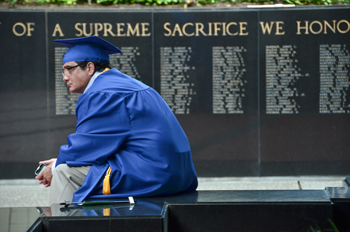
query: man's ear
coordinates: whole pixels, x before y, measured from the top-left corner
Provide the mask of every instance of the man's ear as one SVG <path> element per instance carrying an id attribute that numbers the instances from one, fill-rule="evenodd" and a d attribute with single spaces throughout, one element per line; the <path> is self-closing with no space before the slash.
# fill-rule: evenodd
<path id="1" fill-rule="evenodd" d="M 93 62 L 89 62 L 87 65 L 87 69 L 89 70 L 87 70 L 89 75 L 93 76 L 95 72 L 95 66 Z"/>

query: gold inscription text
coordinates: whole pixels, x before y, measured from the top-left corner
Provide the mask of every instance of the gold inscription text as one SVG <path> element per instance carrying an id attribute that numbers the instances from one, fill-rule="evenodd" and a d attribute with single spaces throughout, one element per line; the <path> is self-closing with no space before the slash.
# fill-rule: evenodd
<path id="1" fill-rule="evenodd" d="M 15 35 L 20 37 L 26 34 L 28 36 L 32 36 L 32 32 L 34 31 L 34 27 L 35 23 L 33 22 L 28 22 L 25 24 L 21 22 L 18 22 L 14 24 L 12 30 L 14 34 Z M 18 27 L 22 28 L 22 30 L 18 30 Z M 19 32 L 20 31 L 22 32 Z"/>
<path id="2" fill-rule="evenodd" d="M 114 37 L 126 37 L 137 36 L 146 37 L 151 36 L 150 29 L 150 23 L 143 22 L 133 25 L 129 23 L 116 23 L 115 26 L 110 23 L 82 23 L 78 22 L 80 23 L 76 23 L 74 27 L 78 33 L 74 34 L 77 36 L 92 36 L 90 35 L 100 36 L 100 34 L 105 37 L 111 36 Z"/>
<path id="3" fill-rule="evenodd" d="M 191 22 L 187 22 L 183 24 L 175 23 L 177 24 L 173 25 L 169 22 L 165 22 L 163 26 L 165 31 L 163 35 L 167 37 L 172 36 L 180 36 L 180 37 L 184 36 L 188 37 L 197 36 L 227 36 L 225 35 L 234 36 L 246 36 L 250 33 L 247 32 L 247 28 L 248 22 L 209 22 L 205 24 L 198 22 L 193 23 Z"/>

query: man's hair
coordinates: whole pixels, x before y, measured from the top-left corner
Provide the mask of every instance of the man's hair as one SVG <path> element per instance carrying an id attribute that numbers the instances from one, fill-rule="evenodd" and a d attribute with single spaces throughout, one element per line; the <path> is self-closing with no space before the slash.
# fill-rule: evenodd
<path id="1" fill-rule="evenodd" d="M 100 72 L 104 71 L 107 68 L 111 69 L 110 63 L 107 61 L 105 62 L 91 62 L 95 65 L 95 71 Z M 85 69 L 85 68 L 89 62 L 90 62 L 92 61 L 76 61 L 76 62 L 79 66 L 80 67 L 83 69 Z"/>

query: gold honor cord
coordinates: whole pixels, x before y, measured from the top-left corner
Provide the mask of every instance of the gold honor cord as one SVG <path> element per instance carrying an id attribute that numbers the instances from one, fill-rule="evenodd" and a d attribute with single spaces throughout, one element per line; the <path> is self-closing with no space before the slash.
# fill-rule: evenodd
<path id="1" fill-rule="evenodd" d="M 103 195 L 106 195 L 111 194 L 110 179 L 111 171 L 111 167 L 109 167 L 107 171 L 107 173 L 104 179 L 103 184 Z"/>
<path id="2" fill-rule="evenodd" d="M 102 74 L 104 72 L 109 70 L 109 68 L 104 68 L 106 69 L 99 74 Z"/>
<path id="3" fill-rule="evenodd" d="M 110 179 L 111 171 L 111 167 L 109 167 L 107 171 L 107 173 L 103 182 L 103 195 L 106 195 L 111 194 Z M 109 70 L 109 68 L 105 68 L 105 69 L 101 74 L 104 72 Z"/>

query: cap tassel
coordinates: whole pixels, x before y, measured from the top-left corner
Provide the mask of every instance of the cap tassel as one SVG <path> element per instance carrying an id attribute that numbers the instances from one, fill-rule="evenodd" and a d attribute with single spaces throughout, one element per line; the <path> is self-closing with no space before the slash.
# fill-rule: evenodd
<path id="1" fill-rule="evenodd" d="M 103 182 L 103 195 L 106 195 L 111 194 L 110 180 L 111 168 L 110 166 L 107 171 L 107 173 Z"/>

